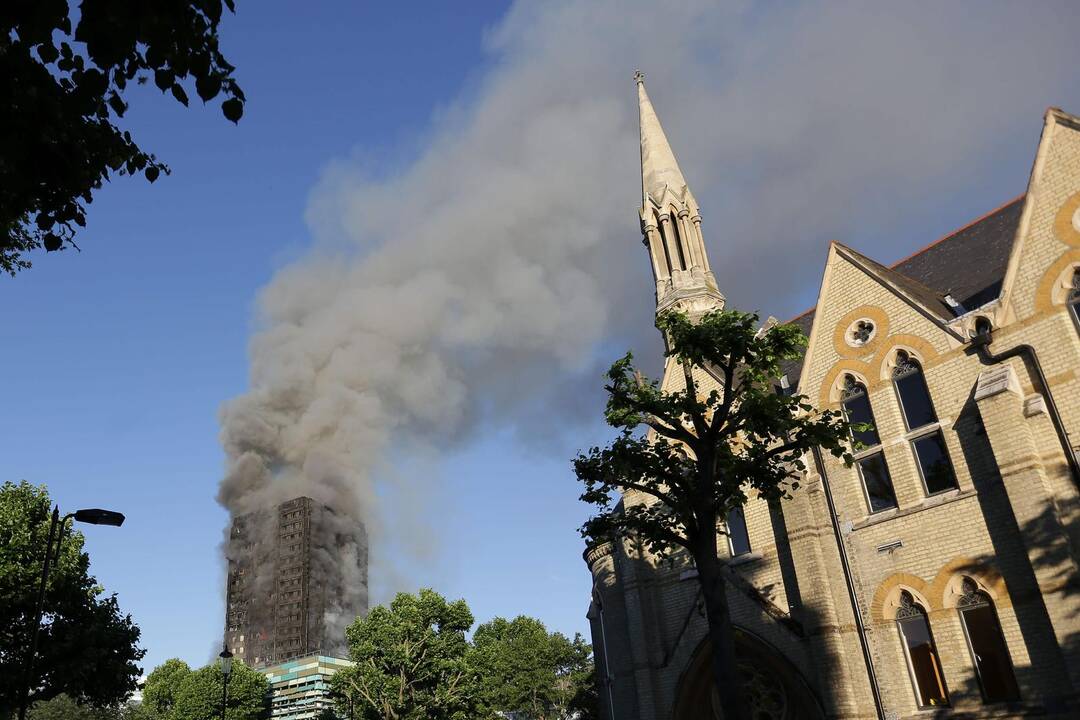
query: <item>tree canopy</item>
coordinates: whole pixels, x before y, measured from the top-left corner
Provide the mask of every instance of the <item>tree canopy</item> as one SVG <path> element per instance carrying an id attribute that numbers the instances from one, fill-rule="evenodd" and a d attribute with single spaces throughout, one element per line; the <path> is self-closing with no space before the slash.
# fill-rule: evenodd
<path id="1" fill-rule="evenodd" d="M 171 714 L 165 716 L 164 720 L 214 720 L 220 717 L 223 684 L 224 678 L 219 663 L 213 663 L 187 675 L 180 684 Z M 228 698 L 225 720 L 264 720 L 270 717 L 270 685 L 266 676 L 238 660 L 234 660 L 228 685 Z"/>
<path id="2" fill-rule="evenodd" d="M 136 688 L 140 670 L 137 664 L 146 652 L 138 646 L 140 631 L 129 615 L 122 614 L 115 595 L 107 595 L 89 571 L 89 556 L 83 551 L 84 535 L 66 527 L 58 559 L 50 572 L 43 620 L 31 686 L 30 703 L 49 700 L 65 692 L 77 704 L 103 707 L 124 702 Z M 18 706 L 27 654 L 36 617 L 37 594 L 50 522 L 50 502 L 46 487 L 7 482 L 0 486 L 0 669 L 0 718 Z"/>
<path id="3" fill-rule="evenodd" d="M 141 720 L 138 706 L 126 704 L 102 708 L 79 704 L 69 696 L 65 694 L 60 694 L 50 700 L 39 702 L 28 711 L 28 720 Z"/>
<path id="4" fill-rule="evenodd" d="M 463 599 L 451 602 L 432 590 L 426 588 L 415 595 L 400 593 L 389 606 L 374 607 L 366 618 L 358 618 L 346 631 L 351 658 L 357 665 L 337 672 L 331 682 L 340 715 L 347 717 L 351 699 L 356 718 L 368 720 L 456 720 L 506 717 L 507 712 L 522 720 L 550 720 L 574 717 L 585 720 L 596 717 L 591 647 L 578 635 L 572 641 L 558 633 L 549 633 L 539 620 L 522 616 L 509 620 L 497 618 L 476 628 L 471 643 L 466 636 L 473 623 L 473 616 Z"/>
<path id="5" fill-rule="evenodd" d="M 596 717 L 591 649 L 580 635 L 570 640 L 560 633 L 550 633 L 539 620 L 523 616 L 509 620 L 499 617 L 477 627 L 473 636 L 474 651 L 472 661 L 480 676 L 485 706 L 529 720 L 545 720 L 575 717 L 583 719 Z"/>
<path id="6" fill-rule="evenodd" d="M 469 661 L 470 645 L 465 635 L 473 623 L 473 616 L 464 600 L 449 602 L 433 590 L 423 589 L 416 595 L 400 592 L 388 606 L 377 606 L 364 618 L 357 618 L 346 631 L 350 657 L 357 665 L 337 672 L 332 678 L 332 688 L 341 695 L 352 698 L 357 717 L 373 720 L 468 720 L 482 716 L 479 677 Z M 347 702 L 339 706 L 343 712 L 348 706 Z"/>
<path id="7" fill-rule="evenodd" d="M 30 266 L 27 253 L 41 246 L 50 252 L 75 245 L 76 228 L 86 226 L 86 205 L 111 174 L 130 175 L 141 173 L 152 183 L 169 168 L 138 145 L 129 131 L 117 126 L 127 110 L 131 86 L 151 82 L 187 107 L 192 90 L 205 103 L 222 96 L 221 110 L 226 118 L 237 123 L 243 114 L 245 97 L 218 45 L 218 28 L 224 6 L 234 12 L 234 0 L 81 0 L 76 9 L 74 0 L 8 0 L 0 5 L 0 97 L 5 98 L 5 129 L 0 135 L 0 269 L 12 275 Z"/>
<path id="8" fill-rule="evenodd" d="M 173 658 L 160 665 L 148 676 L 143 689 L 143 708 L 146 720 L 218 720 L 221 716 L 224 678 L 219 663 L 213 663 L 194 671 L 183 661 Z M 238 660 L 234 660 L 228 686 L 228 700 L 225 720 L 264 720 L 270 716 L 270 685 L 266 676 Z"/>
<path id="9" fill-rule="evenodd" d="M 713 666 L 725 717 L 746 717 L 746 709 L 735 684 L 722 679 L 736 677 L 734 643 L 717 540 L 728 512 L 742 508 L 751 494 L 776 504 L 798 487 L 807 454 L 819 447 L 850 462 L 849 426 L 840 412 L 814 409 L 806 397 L 777 390 L 781 361 L 798 359 L 807 341 L 797 326 L 776 324 L 759 328 L 757 314 L 718 309 L 695 319 L 677 311 L 660 314 L 656 324 L 666 338 L 668 365 L 682 376 L 675 389 L 666 391 L 634 369 L 631 353 L 614 363 L 608 373 L 606 421 L 620 432 L 608 447 L 595 447 L 573 460 L 576 474 L 585 487 L 581 500 L 597 506 L 597 513 L 582 526 L 582 534 L 592 542 L 604 542 L 616 537 L 632 537 L 661 559 L 685 551 L 694 562 L 702 588 L 713 647 Z M 615 504 L 625 493 L 634 493 L 642 500 Z"/>
<path id="10" fill-rule="evenodd" d="M 148 675 L 143 687 L 142 698 L 143 706 L 161 718 L 169 718 L 175 705 L 182 684 L 193 672 L 186 662 L 173 657 L 157 667 Z"/>

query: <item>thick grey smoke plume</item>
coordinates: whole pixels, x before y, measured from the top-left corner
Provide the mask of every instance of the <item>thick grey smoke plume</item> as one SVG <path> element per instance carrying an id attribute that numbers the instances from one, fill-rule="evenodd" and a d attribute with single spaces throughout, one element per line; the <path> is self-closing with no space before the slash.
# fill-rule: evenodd
<path id="1" fill-rule="evenodd" d="M 881 3 L 823 4 L 681 2 L 670 5 L 622 1 L 518 3 L 485 39 L 491 65 L 457 104 L 438 113 L 422 152 L 396 173 L 375 175 L 360 160 L 334 163 L 312 193 L 307 220 L 320 244 L 310 257 L 280 271 L 259 298 L 261 329 L 251 342 L 251 390 L 224 406 L 222 439 L 230 461 L 219 498 L 235 514 L 304 494 L 369 523 L 376 583 L 392 576 L 380 547 L 409 533 L 408 525 L 379 507 L 379 485 L 390 448 L 445 446 L 485 424 L 543 429 L 571 427 L 582 411 L 596 414 L 597 368 L 629 346 L 652 348 L 651 285 L 635 213 L 640 200 L 633 70 L 640 67 L 688 179 L 704 210 L 704 231 L 720 286 L 733 304 L 780 314 L 798 309 L 818 283 L 825 241 L 835 236 L 887 261 L 932 238 L 907 235 L 937 226 L 909 214 L 914 207 L 949 218 L 948 206 L 962 204 L 972 217 L 1022 190 L 1044 108 L 1051 103 L 1080 111 L 1076 3 Z M 380 139 L 357 138 L 358 158 Z"/>

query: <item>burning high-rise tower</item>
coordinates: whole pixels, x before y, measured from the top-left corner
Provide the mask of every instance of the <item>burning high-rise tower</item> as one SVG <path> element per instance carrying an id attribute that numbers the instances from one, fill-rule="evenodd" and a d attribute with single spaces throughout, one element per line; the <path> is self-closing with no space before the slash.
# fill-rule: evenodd
<path id="1" fill-rule="evenodd" d="M 270 509 L 234 517 L 226 550 L 229 565 L 226 607 L 225 642 L 232 652 L 249 665 L 263 667 L 310 654 L 345 656 L 344 627 L 367 610 L 367 540 L 364 526 L 307 497 L 298 497 Z"/>

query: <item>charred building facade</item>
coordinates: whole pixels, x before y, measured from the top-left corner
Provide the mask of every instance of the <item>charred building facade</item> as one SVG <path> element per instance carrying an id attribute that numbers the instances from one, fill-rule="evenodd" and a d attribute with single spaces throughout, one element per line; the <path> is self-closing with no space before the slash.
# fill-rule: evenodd
<path id="1" fill-rule="evenodd" d="M 265 667 L 308 655 L 344 656 L 344 627 L 367 610 L 367 540 L 364 526 L 307 497 L 297 497 L 273 508 L 234 517 L 227 546 L 228 572 L 225 629 L 225 642 L 234 655 L 253 667 Z"/>

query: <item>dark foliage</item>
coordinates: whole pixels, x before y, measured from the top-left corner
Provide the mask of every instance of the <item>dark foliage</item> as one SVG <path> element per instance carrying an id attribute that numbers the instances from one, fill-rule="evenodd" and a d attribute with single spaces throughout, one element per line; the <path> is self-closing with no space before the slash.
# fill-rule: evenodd
<path id="1" fill-rule="evenodd" d="M 683 377 L 669 391 L 635 371 L 629 353 L 610 368 L 606 420 L 620 433 L 608 447 L 594 447 L 574 460 L 575 473 L 586 488 L 580 499 L 599 509 L 581 528 L 582 535 L 594 543 L 620 537 L 633 538 L 659 559 L 672 559 L 677 552 L 694 560 L 702 590 L 713 653 L 713 670 L 725 717 L 747 717 L 747 704 L 736 686 L 723 680 L 737 675 L 734 640 L 717 540 L 729 512 L 740 508 L 754 495 L 776 504 L 797 489 L 808 452 L 819 447 L 851 463 L 849 425 L 839 412 L 813 408 L 806 397 L 775 391 L 781 363 L 799 357 L 807 341 L 796 325 L 779 325 L 759 329 L 757 315 L 720 309 L 695 320 L 675 311 L 660 315 L 656 324 L 667 340 L 669 366 Z M 631 491 L 645 500 L 614 503 Z"/>
<path id="2" fill-rule="evenodd" d="M 80 705 L 103 707 L 122 703 L 134 691 L 141 671 L 137 664 L 146 652 L 138 646 L 140 631 L 129 616 L 121 613 L 115 595 L 106 595 L 88 571 L 89 556 L 82 551 L 83 535 L 67 528 L 59 559 L 50 575 L 30 702 L 50 700 L 63 692 Z M 50 520 L 50 500 L 45 489 L 23 482 L 17 485 L 9 482 L 0 487 L 0 718 L 17 707 L 24 675 L 23 669 L 36 615 L 37 591 Z"/>
<path id="3" fill-rule="evenodd" d="M 233 11 L 233 0 L 84 0 L 74 8 L 74 0 L 7 0 L 0 4 L 0 93 L 5 109 L 4 129 L 0 135 L 0 269 L 12 275 L 30 266 L 26 253 L 40 247 L 52 252 L 74 244 L 76 228 L 86 226 L 86 205 L 111 174 L 130 175 L 141 173 L 153 183 L 168 167 L 140 148 L 130 133 L 116 125 L 128 108 L 124 93 L 132 83 L 151 82 L 186 106 L 192 89 L 204 103 L 223 95 L 222 111 L 226 118 L 237 123 L 243 113 L 244 95 L 233 76 L 233 68 L 219 52 L 217 30 L 224 6 Z"/>

